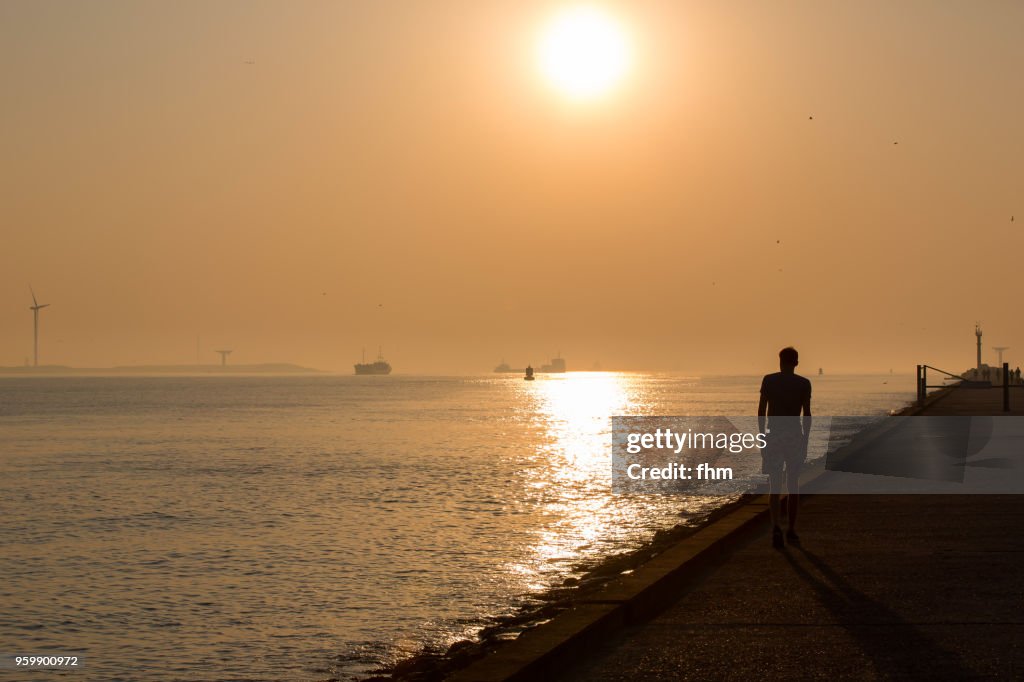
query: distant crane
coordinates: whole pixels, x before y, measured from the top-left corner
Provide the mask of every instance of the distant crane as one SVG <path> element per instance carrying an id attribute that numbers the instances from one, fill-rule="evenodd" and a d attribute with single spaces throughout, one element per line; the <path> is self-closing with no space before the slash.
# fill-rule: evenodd
<path id="1" fill-rule="evenodd" d="M 215 352 L 221 354 L 221 366 L 224 367 L 226 366 L 227 358 L 232 352 L 232 350 L 216 350 Z"/>
<path id="2" fill-rule="evenodd" d="M 34 343 L 33 366 L 38 368 L 38 343 L 39 311 L 44 308 L 49 306 L 51 304 L 38 304 L 34 291 L 30 284 L 30 292 L 32 296 L 33 304 L 29 309 L 33 311 L 34 317 Z"/>
<path id="3" fill-rule="evenodd" d="M 997 367 L 1002 369 L 1003 361 L 1003 351 L 1008 350 L 1010 347 L 992 347 L 992 349 L 998 353 L 998 363 Z"/>

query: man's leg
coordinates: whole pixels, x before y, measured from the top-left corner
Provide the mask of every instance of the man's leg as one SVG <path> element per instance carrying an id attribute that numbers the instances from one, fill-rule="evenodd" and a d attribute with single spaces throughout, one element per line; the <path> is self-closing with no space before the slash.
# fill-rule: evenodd
<path id="1" fill-rule="evenodd" d="M 786 503 L 788 515 L 788 533 L 795 535 L 796 522 L 797 518 L 799 502 L 799 484 L 800 466 L 794 466 L 790 467 L 787 463 L 786 477 L 787 489 L 787 498 Z"/>
<path id="2" fill-rule="evenodd" d="M 769 504 L 770 516 L 772 524 L 772 536 L 773 546 L 779 547 L 782 539 L 782 534 L 780 526 L 781 516 L 780 509 L 781 491 L 783 476 L 782 470 L 769 472 Z"/>

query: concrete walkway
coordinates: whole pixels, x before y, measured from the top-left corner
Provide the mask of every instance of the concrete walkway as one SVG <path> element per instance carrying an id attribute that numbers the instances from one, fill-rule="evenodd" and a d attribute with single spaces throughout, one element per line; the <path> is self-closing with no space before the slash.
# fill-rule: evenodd
<path id="1" fill-rule="evenodd" d="M 620 632 L 605 647 L 560 675 L 565 680 L 788 679 L 877 679 L 1001 677 L 1024 677 L 1024 500 L 1022 496 L 870 496 L 816 496 L 803 507 L 802 548 L 771 549 L 767 530 L 742 544 L 722 566 L 649 623 Z"/>
<path id="2" fill-rule="evenodd" d="M 1003 412 L 1003 391 L 1002 387 L 973 389 L 967 388 L 955 388 L 920 412 L 920 414 L 930 416 L 989 416 L 1024 415 L 1024 387 L 1011 386 L 1009 390 L 1009 400 L 1011 411 Z"/>

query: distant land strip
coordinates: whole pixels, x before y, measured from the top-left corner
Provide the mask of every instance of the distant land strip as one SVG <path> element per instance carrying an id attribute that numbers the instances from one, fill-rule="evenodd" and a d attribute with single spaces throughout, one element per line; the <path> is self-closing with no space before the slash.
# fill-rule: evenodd
<path id="1" fill-rule="evenodd" d="M 264 363 L 266 364 L 206 365 L 195 364 L 189 365 L 138 365 L 97 368 L 83 368 L 57 365 L 0 367 L 0 375 L 109 375 L 132 374 L 210 374 L 214 375 L 229 374 L 321 374 L 322 370 L 315 369 L 287 363 Z"/>

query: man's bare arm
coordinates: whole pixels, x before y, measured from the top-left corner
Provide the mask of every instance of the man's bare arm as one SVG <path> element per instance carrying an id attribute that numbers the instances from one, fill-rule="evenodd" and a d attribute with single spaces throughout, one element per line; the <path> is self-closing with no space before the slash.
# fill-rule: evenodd
<path id="1" fill-rule="evenodd" d="M 768 401 L 764 394 L 761 394 L 757 411 L 759 432 L 764 434 L 766 423 L 766 413 Z"/>

